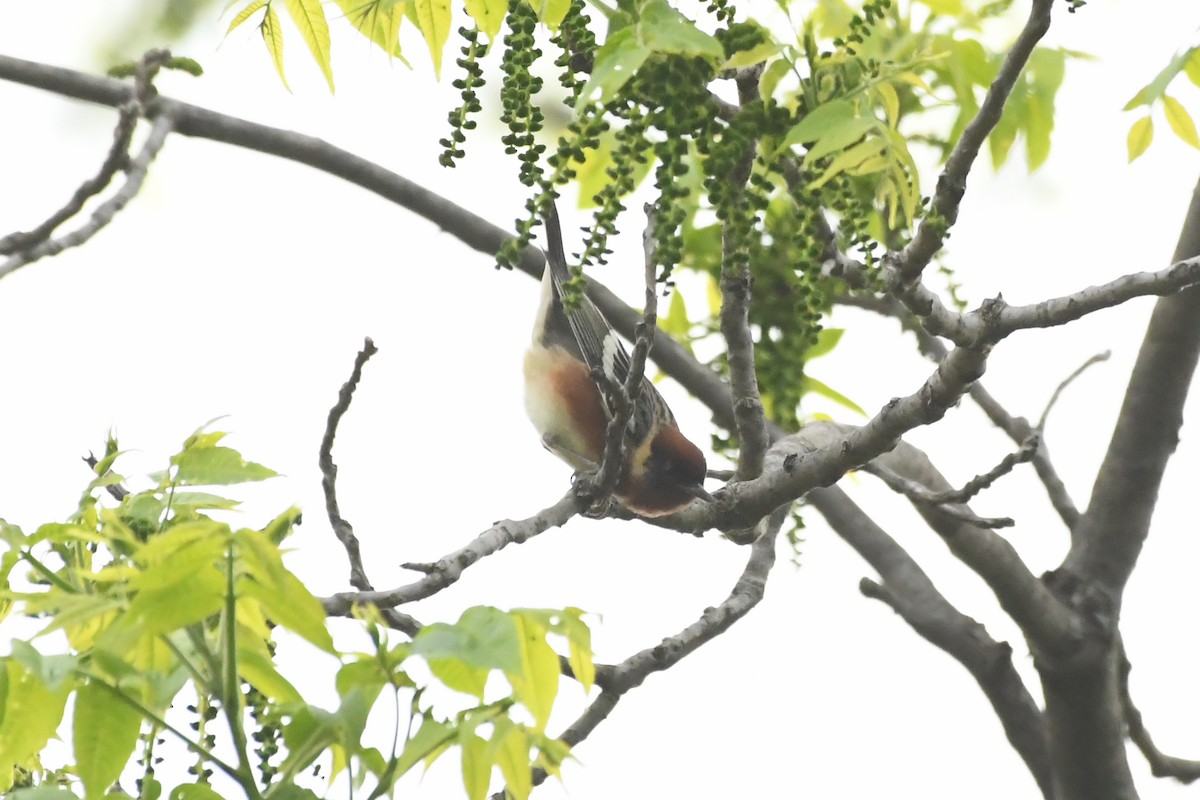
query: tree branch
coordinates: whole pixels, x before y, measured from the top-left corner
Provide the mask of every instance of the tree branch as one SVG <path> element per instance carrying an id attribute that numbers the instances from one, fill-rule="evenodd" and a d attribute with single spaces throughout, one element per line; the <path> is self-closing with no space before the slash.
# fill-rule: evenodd
<path id="1" fill-rule="evenodd" d="M 570 491 L 554 505 L 525 520 L 518 521 L 508 520 L 500 522 L 477 536 L 470 544 L 445 556 L 420 571 L 428 573 L 421 579 L 408 585 L 387 590 L 344 592 L 322 599 L 325 612 L 331 616 L 348 616 L 355 604 L 374 604 L 382 609 L 389 608 L 427 598 L 458 581 L 465 570 L 482 559 L 499 551 L 510 544 L 521 544 L 551 528 L 561 526 L 581 510 L 581 500 L 574 491 Z"/>
<path id="2" fill-rule="evenodd" d="M 326 429 L 319 450 L 319 465 L 322 477 L 322 485 L 327 515 L 334 533 L 346 551 L 350 567 L 350 584 L 360 591 L 372 591 L 373 587 L 366 574 L 362 561 L 359 542 L 350 523 L 341 516 L 336 493 L 336 481 L 338 469 L 332 458 L 332 450 L 339 422 L 349 407 L 361 377 L 363 365 L 378 351 L 373 342 L 368 336 L 355 359 L 351 375 L 339 392 L 338 399 L 328 414 Z"/>
<path id="3" fill-rule="evenodd" d="M 953 554 L 983 579 L 1004 609 L 1034 645 L 1051 653 L 1070 652 L 1077 649 L 1081 634 L 1080 625 L 1073 611 L 1064 605 L 1028 568 L 1009 542 L 992 531 L 961 520 L 941 506 L 918 503 L 915 509 L 945 542 Z M 855 428 L 831 422 L 809 424 L 799 432 L 776 443 L 768 455 L 768 473 L 798 470 L 807 458 L 825 452 L 852 438 Z M 901 441 L 890 451 L 877 457 L 876 463 L 908 480 L 939 492 L 950 489 L 950 485 L 920 449 Z"/>
<path id="4" fill-rule="evenodd" d="M 1129 737 L 1136 745 L 1146 759 L 1155 777 L 1172 777 L 1185 784 L 1189 784 L 1200 778 L 1200 761 L 1180 758 L 1165 754 L 1157 748 L 1144 724 L 1141 713 L 1134 704 L 1130 691 L 1129 678 L 1132 667 L 1122 644 L 1120 649 L 1119 680 L 1120 701 Z"/>
<path id="5" fill-rule="evenodd" d="M 1092 356 L 1060 383 L 1053 392 L 1037 423 L 1036 429 L 1040 432 L 1044 430 L 1050 412 L 1065 389 L 1085 371 L 1095 364 L 1108 360 L 1111 356 L 1111 351 L 1105 351 Z"/>
<path id="6" fill-rule="evenodd" d="M 787 507 L 775 511 L 763 533 L 752 545 L 746 566 L 726 599 L 716 607 L 706 608 L 698 620 L 678 633 L 663 639 L 661 643 L 634 654 L 607 670 L 606 683 L 601 693 L 576 721 L 567 728 L 561 738 L 573 746 L 584 740 L 611 712 L 623 695 L 640 685 L 651 674 L 669 669 L 686 657 L 730 628 L 762 600 L 767 579 L 775 561 L 775 544 L 778 533 L 787 517 Z M 548 775 L 539 769 L 533 772 L 533 785 L 541 784 Z M 493 796 L 493 800 L 503 800 L 505 794 L 501 792 Z"/>
<path id="7" fill-rule="evenodd" d="M 949 230 L 956 220 L 970 170 L 985 140 L 1000 120 L 1006 103 L 1036 45 L 1049 29 L 1054 0 L 1033 0 L 1028 20 L 1005 58 L 976 115 L 966 127 L 945 165 L 932 200 L 931 211 L 920 223 L 917 233 L 896 259 L 894 266 L 902 283 L 914 283 L 942 245 Z"/>
<path id="8" fill-rule="evenodd" d="M 1122 592 L 1147 536 L 1160 484 L 1168 461 L 1178 443 L 1184 405 L 1200 352 L 1200 289 L 1193 288 L 1158 301 L 1153 312 L 1128 385 L 1112 438 L 1094 485 L 1090 504 L 1063 566 L 1070 572 L 1088 582 L 1096 582 L 1110 595 L 1109 600 L 1119 609 Z M 1163 273 L 1126 277 L 1126 285 L 1154 286 L 1185 270 L 1200 276 L 1200 212 L 1200 187 L 1197 183 L 1173 259 L 1177 264 Z"/>
<path id="9" fill-rule="evenodd" d="M 1041 437 L 1031 462 L 1053 506 L 1068 529 L 1073 532 L 1078 522 L 1080 514 L 1049 456 L 1044 433 L 1040 428 L 1035 431 L 1024 417 L 1013 416 L 986 390 L 982 382 L 975 382 L 970 388 L 969 395 L 994 424 L 1002 430 L 1015 442 L 1020 444 L 1036 433 Z M 936 362 L 945 357 L 948 351 L 944 343 L 921 326 L 915 316 L 892 297 L 844 296 L 837 299 L 837 303 L 859 308 L 896 319 L 903 329 L 915 333 L 920 352 Z"/>
<path id="10" fill-rule="evenodd" d="M 957 610 L 939 591 L 913 558 L 837 487 L 814 490 L 808 497 L 808 502 L 821 513 L 836 533 L 873 567 L 883 580 L 882 585 L 865 579 L 860 587 L 866 596 L 884 601 L 921 636 L 959 662 L 976 681 L 996 712 L 1008 739 L 1034 777 L 1046 798 L 1052 798 L 1050 767 L 1046 746 L 1046 732 L 1041 713 L 1012 664 L 1012 649 L 1005 643 L 996 642 L 978 622 Z"/>
<path id="11" fill-rule="evenodd" d="M 628 426 L 643 387 L 644 373 L 648 355 L 657 330 L 657 256 L 656 239 L 653 234 L 656 218 L 653 206 L 647 203 L 644 209 L 647 219 L 647 224 L 643 234 L 645 303 L 644 311 L 635 329 L 634 344 L 630 357 L 629 370 L 623 385 L 608 375 L 598 373 L 595 378 L 603 383 L 608 398 L 615 412 L 607 425 L 605 447 L 600 466 L 594 480 L 577 480 L 576 485 L 592 504 L 606 505 L 620 478 L 625 462 L 624 444 Z"/>
<path id="12" fill-rule="evenodd" d="M 753 340 L 749 319 L 753 281 L 750 270 L 749 255 L 745 252 L 742 237 L 735 229 L 743 220 L 734 218 L 722 220 L 722 262 L 720 276 L 722 303 L 719 319 L 721 332 L 726 344 L 733 403 L 734 419 L 739 448 L 735 481 L 746 481 L 757 477 L 762 473 L 763 461 L 769 442 L 764 411 L 757 379 Z M 749 210 L 742 207 L 745 200 L 745 187 L 751 173 L 758 140 L 752 138 L 725 181 L 735 199 L 729 202 L 736 209 L 733 213 L 753 216 Z M 761 66 L 737 79 L 739 101 L 743 104 L 757 98 Z"/>

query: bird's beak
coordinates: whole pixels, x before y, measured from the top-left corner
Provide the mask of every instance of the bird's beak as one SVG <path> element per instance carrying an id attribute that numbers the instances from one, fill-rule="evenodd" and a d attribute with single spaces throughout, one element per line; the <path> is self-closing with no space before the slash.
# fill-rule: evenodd
<path id="1" fill-rule="evenodd" d="M 706 491 L 702 485 L 698 484 L 686 487 L 687 491 L 695 497 L 710 503 L 714 502 L 714 499 L 711 494 Z"/>

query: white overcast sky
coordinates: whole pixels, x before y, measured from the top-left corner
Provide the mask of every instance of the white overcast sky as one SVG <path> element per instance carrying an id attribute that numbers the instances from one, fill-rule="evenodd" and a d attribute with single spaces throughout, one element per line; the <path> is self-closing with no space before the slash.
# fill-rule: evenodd
<path id="1" fill-rule="evenodd" d="M 173 136 L 129 210 L 84 248 L 38 263 L 0 282 L 0 516 L 26 527 L 68 516 L 88 475 L 79 458 L 114 428 L 129 454 L 126 474 L 156 470 L 195 427 L 216 416 L 245 455 L 286 475 L 247 490 L 244 524 L 258 524 L 293 502 L 308 510 L 289 563 L 318 595 L 344 588 L 348 570 L 323 518 L 316 458 L 325 416 L 365 335 L 379 344 L 337 443 L 342 509 L 358 530 L 376 586 L 410 581 L 400 562 L 435 560 L 502 517 L 523 518 L 555 500 L 567 486 L 567 469 L 543 452 L 523 413 L 520 365 L 537 296 L 536 284 L 521 274 L 493 270 L 488 259 L 376 196 L 304 167 L 214 143 Z M 731 632 L 630 694 L 578 752 L 563 787 L 540 790 L 543 798 L 864 796 L 1033 797 L 1037 790 L 967 673 L 856 588 L 869 569 L 809 511 L 801 569 L 781 562 L 771 577 L 765 602 Z M 1158 140 L 1141 162 L 1126 165 L 1124 102 L 1195 35 L 1200 8 L 1185 0 L 1148 4 L 1126 0 L 1091 4 L 1072 16 L 1057 8 L 1049 43 L 1095 54 L 1099 60 L 1069 64 L 1050 161 L 1032 177 L 1016 162 L 997 175 L 979 164 L 950 245 L 951 262 L 973 303 L 1002 291 L 1009 302 L 1030 302 L 1168 263 L 1200 162 L 1159 120 Z M 525 194 L 486 125 L 468 145 L 466 163 L 450 172 L 436 166 L 437 143 L 456 98 L 447 81 L 436 86 L 418 41 L 405 40 L 415 73 L 345 34 L 333 43 L 338 92 L 331 97 L 297 38 L 288 39 L 291 94 L 282 89 L 256 34 L 249 28 L 220 44 L 223 25 L 214 19 L 175 49 L 203 63 L 206 76 L 164 75 L 163 93 L 249 119 L 316 135 L 423 183 L 501 225 L 519 215 Z M 423 622 L 454 618 L 468 605 L 581 607 L 592 611 L 598 660 L 614 662 L 679 630 L 727 595 L 747 553 L 713 535 L 699 541 L 634 523 L 577 521 L 474 567 L 458 585 L 412 610 Z M 1200 687 L 1197 683 L 1195 476 L 1200 465 L 1193 401 L 1150 538 L 1127 595 L 1124 628 L 1136 697 L 1162 749 L 1200 758 Z M 1074 384 L 1051 418 L 1047 441 L 1076 502 L 1084 507 L 1152 301 L 1142 300 L 1053 332 L 1018 334 L 995 351 L 985 383 L 1010 410 L 1036 419 L 1057 383 L 1090 355 L 1111 348 L 1113 357 Z M 35 225 L 97 167 L 108 144 L 114 113 L 0 82 L 0 233 Z M 835 356 L 813 364 L 812 373 L 871 410 L 918 387 L 930 370 L 892 326 L 846 314 L 833 323 L 852 325 Z M 64 0 L 53 5 L 0 2 L 0 53 L 92 70 L 96 39 L 110 33 L 125 3 Z M 1014 647 L 1019 668 L 1038 693 L 1027 650 L 980 581 L 954 561 L 907 507 L 862 475 L 841 482 L 922 563 L 952 601 Z M 981 497 L 976 510 L 1018 519 L 1008 536 L 1036 573 L 1056 566 L 1068 543 L 1028 467 Z M 911 436 L 956 483 L 988 468 L 1012 447 L 967 403 L 936 427 Z M 317 702 L 332 704 L 332 689 L 304 650 L 288 666 Z M 705 441 L 707 416 L 668 381 L 663 388 L 693 437 Z M 1196 795 L 1152 776 L 1136 752 L 1131 759 L 1145 799 Z M 457 786 L 457 764 L 450 758 L 424 779 L 423 796 L 444 797 Z M 638 271 L 615 267 L 597 275 L 636 303 Z M 579 693 L 565 688 L 559 727 L 579 712 Z M 1200 115 L 1200 91 L 1181 86 L 1177 96 Z"/>

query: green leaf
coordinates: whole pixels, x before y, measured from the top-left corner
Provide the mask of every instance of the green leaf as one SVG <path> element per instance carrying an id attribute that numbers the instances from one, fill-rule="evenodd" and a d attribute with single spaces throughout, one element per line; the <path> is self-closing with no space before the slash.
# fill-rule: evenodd
<path id="1" fill-rule="evenodd" d="M 225 800 L 207 783 L 202 782 L 200 783 L 177 785 L 171 792 L 169 796 L 170 800 Z"/>
<path id="2" fill-rule="evenodd" d="M 300 580 L 284 566 L 280 552 L 261 532 L 242 529 L 235 534 L 235 543 L 243 560 L 245 573 L 238 581 L 239 594 L 256 599 L 270 619 L 304 638 L 317 647 L 331 653 L 335 651 L 326 623 L 327 619 L 322 605 Z"/>
<path id="3" fill-rule="evenodd" d="M 283 51 L 284 43 L 279 18 L 273 7 L 268 5 L 263 19 L 260 23 L 259 28 L 265 44 L 283 84 L 287 90 L 291 91 L 286 78 Z"/>
<path id="4" fill-rule="evenodd" d="M 672 7 L 667 0 L 649 0 L 641 7 L 641 16 L 637 26 L 643 43 L 653 52 L 700 57 L 709 60 L 714 66 L 725 60 L 724 49 L 714 37 L 700 30 L 694 23 Z"/>
<path id="5" fill-rule="evenodd" d="M 576 678 L 580 683 L 585 693 L 589 692 L 594 682 L 595 674 L 590 628 L 582 621 L 583 610 L 570 607 L 565 609 L 561 622 L 562 631 L 567 637 L 569 645 L 569 663 Z"/>
<path id="6" fill-rule="evenodd" d="M 213 509 L 230 510 L 235 509 L 242 504 L 238 501 L 207 492 L 191 491 L 177 491 L 171 497 L 171 507 L 175 512 L 188 511 L 209 510 Z"/>
<path id="7" fill-rule="evenodd" d="M 79 800 L 78 796 L 66 788 L 56 785 L 43 784 L 38 786 L 19 789 L 5 795 L 6 800 Z"/>
<path id="8" fill-rule="evenodd" d="M 886 122 L 890 127 L 895 128 L 899 122 L 900 110 L 900 102 L 898 94 L 892 84 L 885 82 L 880 82 L 873 87 L 884 109 Z"/>
<path id="9" fill-rule="evenodd" d="M 102 797 L 110 786 L 119 778 L 135 748 L 143 718 L 138 710 L 118 697 L 118 690 L 90 681 L 79 688 L 75 697 L 72 731 L 76 770 L 85 788 L 87 797 Z"/>
<path id="10" fill-rule="evenodd" d="M 550 716 L 558 691 L 561 672 L 557 656 L 546 640 L 546 630 L 530 615 L 515 611 L 512 616 L 517 628 L 520 644 L 521 668 L 519 672 L 506 672 L 506 676 L 513 687 L 515 696 L 533 715 L 539 732 L 544 730 Z"/>
<path id="11" fill-rule="evenodd" d="M 822 382 L 806 374 L 803 379 L 803 393 L 813 393 L 826 398 L 840 405 L 865 417 L 866 413 L 862 408 L 844 395 L 838 392 Z"/>
<path id="12" fill-rule="evenodd" d="M 760 97 L 765 100 L 771 98 L 776 88 L 783 77 L 791 72 L 793 64 L 784 57 L 770 63 L 764 70 L 760 79 L 759 88 Z"/>
<path id="13" fill-rule="evenodd" d="M 516 800 L 527 800 L 532 790 L 532 779 L 530 759 L 530 745 L 528 735 L 524 728 L 514 725 L 510 727 L 497 725 L 493 738 L 492 745 L 496 752 L 496 761 L 505 779 L 507 792 Z"/>
<path id="14" fill-rule="evenodd" d="M 266 0 L 252 0 L 232 20 L 226 31 L 226 37 L 256 12 L 263 8 L 267 5 Z"/>
<path id="15" fill-rule="evenodd" d="M 1153 123 L 1152 118 L 1148 115 L 1132 124 L 1127 137 L 1128 161 L 1132 162 L 1142 155 L 1150 145 L 1153 139 Z"/>
<path id="16" fill-rule="evenodd" d="M 1200 46 L 1189 49 L 1183 69 L 1190 81 L 1197 86 L 1200 86 Z"/>
<path id="17" fill-rule="evenodd" d="M 1040 95 L 1033 93 L 1028 98 L 1027 106 L 1028 110 L 1024 128 L 1026 151 L 1026 158 L 1029 171 L 1032 172 L 1041 166 L 1048 157 L 1051 147 L 1051 137 L 1054 121 L 1052 108 L 1045 108 Z"/>
<path id="18" fill-rule="evenodd" d="M 236 450 L 224 447 L 189 447 L 172 458 L 172 463 L 177 467 L 176 480 L 180 485 L 228 485 L 262 480 L 277 476 L 276 472 L 260 464 L 246 461 Z"/>
<path id="19" fill-rule="evenodd" d="M 323 6 L 320 0 L 283 0 L 285 7 L 318 65 L 324 74 L 331 93 L 335 91 L 332 71 L 329 30 Z"/>
<path id="20" fill-rule="evenodd" d="M 414 639 L 412 652 L 428 659 L 457 659 L 469 665 L 489 669 L 499 669 L 508 674 L 522 670 L 522 652 L 516 623 L 511 616 L 493 607 L 479 606 L 467 609 L 456 624 L 434 623 L 423 628 Z"/>
<path id="21" fill-rule="evenodd" d="M 1165 93 L 1162 98 L 1165 114 L 1169 125 L 1176 135 L 1182 140 L 1195 148 L 1200 149 L 1200 139 L 1197 135 L 1196 127 L 1190 115 L 1180 102 Z"/>
<path id="22" fill-rule="evenodd" d="M 806 350 L 804 356 L 806 362 L 828 354 L 835 349 L 845 332 L 844 328 L 823 328 L 818 334 L 816 342 Z"/>
<path id="23" fill-rule="evenodd" d="M 452 726 L 435 720 L 429 716 L 425 716 L 420 727 L 415 735 L 406 743 L 397 763 L 396 777 L 401 776 L 418 763 L 439 749 L 449 740 L 455 736 L 455 730 Z"/>
<path id="24" fill-rule="evenodd" d="M 267 524 L 261 531 L 266 540 L 277 547 L 293 532 L 294 527 L 301 522 L 302 512 L 298 507 L 292 506 Z"/>
<path id="25" fill-rule="evenodd" d="M 686 341 L 691 328 L 691 324 L 688 318 L 685 300 L 682 293 L 677 289 L 672 292 L 667 315 L 659 320 L 658 327 L 678 341 Z"/>
<path id="26" fill-rule="evenodd" d="M 238 673 L 240 677 L 264 695 L 278 703 L 303 703 L 303 698 L 293 685 L 277 671 L 274 664 L 266 657 L 252 649 L 238 647 Z"/>
<path id="27" fill-rule="evenodd" d="M 336 4 L 358 32 L 378 46 L 391 57 L 403 59 L 399 43 L 399 30 L 405 15 L 407 3 L 384 0 L 336 0 Z"/>
<path id="28" fill-rule="evenodd" d="M 0 711 L 0 793 L 12 787 L 13 766 L 22 765 L 42 751 L 50 737 L 54 735 L 61 721 L 66 700 L 71 688 L 68 683 L 52 691 L 36 676 L 12 659 L 2 659 L 0 668 L 5 670 L 4 706 Z"/>
<path id="29" fill-rule="evenodd" d="M 842 98 L 818 106 L 805 115 L 803 119 L 790 129 L 784 138 L 781 147 L 789 147 L 794 145 L 815 142 L 831 130 L 855 118 L 856 112 L 852 103 Z"/>
<path id="30" fill-rule="evenodd" d="M 596 208 L 599 204 L 597 198 L 603 190 L 612 183 L 613 177 L 609 170 L 614 165 L 612 154 L 616 139 L 610 131 L 600 135 L 598 147 L 585 149 L 584 162 L 575 169 L 579 188 L 580 208 Z M 623 197 L 635 190 L 653 169 L 655 160 L 652 156 L 634 160 L 633 165 L 626 165 L 633 170 L 630 179 L 630 191 L 622 194 Z"/>
<path id="31" fill-rule="evenodd" d="M 224 597 L 224 581 L 219 571 L 210 567 L 181 575 L 179 579 L 164 586 L 139 592 L 130 604 L 128 610 L 101 636 L 100 643 L 116 652 L 124 652 L 140 638 L 168 633 L 208 619 L 221 610 Z"/>
<path id="32" fill-rule="evenodd" d="M 508 3 L 504 0 L 466 0 L 465 5 L 468 15 L 475 21 L 477 26 L 488 38 L 489 42 L 494 40 L 503 26 L 504 19 L 508 11 Z M 539 11 L 539 3 L 534 4 L 535 11 Z"/>
<path id="33" fill-rule="evenodd" d="M 489 670 L 469 665 L 458 659 L 427 659 L 432 674 L 450 688 L 477 698 L 482 702 L 487 681 L 489 674 Z"/>
<path id="34" fill-rule="evenodd" d="M 639 40 L 636 29 L 625 28 L 611 34 L 597 52 L 590 78 L 576 101 L 576 109 L 581 108 L 593 99 L 602 104 L 611 100 L 649 57 L 653 52 Z"/>
<path id="35" fill-rule="evenodd" d="M 964 10 L 962 0 L 918 0 L 929 8 L 936 14 L 956 17 L 962 14 Z"/>
<path id="36" fill-rule="evenodd" d="M 450 3 L 446 0 L 413 0 L 413 6 L 419 27 L 425 39 L 431 55 L 436 75 L 439 79 L 444 48 L 451 28 L 452 14 Z"/>
<path id="37" fill-rule="evenodd" d="M 461 753 L 462 776 L 468 800 L 482 800 L 487 797 L 493 765 L 489 743 L 471 731 L 464 735 L 460 735 L 459 742 Z"/>
<path id="38" fill-rule="evenodd" d="M 334 714 L 312 705 L 305 705 L 291 709 L 291 717 L 283 727 L 283 740 L 289 754 L 281 767 L 281 771 L 297 772 L 304 769 L 323 754 L 328 747 L 337 741 L 337 721 Z"/>
<path id="39" fill-rule="evenodd" d="M 876 137 L 867 139 L 845 150 L 833 159 L 818 178 L 809 184 L 809 189 L 817 189 L 842 172 L 860 165 L 864 162 L 877 156 L 884 151 L 887 143 L 884 139 Z M 888 163 L 885 158 L 884 165 Z"/>
<path id="40" fill-rule="evenodd" d="M 28 642 L 14 639 L 11 644 L 11 656 L 51 691 L 58 691 L 73 675 L 79 664 L 80 656 L 67 654 L 57 655 L 43 655 Z"/>
<path id="41" fill-rule="evenodd" d="M 570 8 L 570 0 L 529 0 L 531 6 L 534 10 L 539 20 L 549 28 L 552 32 L 557 30 Z M 507 13 L 507 4 L 500 2 L 503 9 L 501 16 Z"/>

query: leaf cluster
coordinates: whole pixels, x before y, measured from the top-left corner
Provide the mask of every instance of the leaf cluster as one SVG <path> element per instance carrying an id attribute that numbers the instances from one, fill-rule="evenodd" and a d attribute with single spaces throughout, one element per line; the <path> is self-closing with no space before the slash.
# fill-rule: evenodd
<path id="1" fill-rule="evenodd" d="M 587 691 L 594 677 L 589 631 L 579 610 L 469 608 L 455 624 L 430 624 L 409 641 L 391 643 L 376 608 L 359 608 L 358 616 L 372 646 L 368 652 L 340 652 L 333 643 L 322 605 L 284 564 L 282 545 L 300 521 L 300 511 L 290 507 L 260 528 L 236 528 L 221 519 L 239 505 L 220 488 L 268 479 L 276 474 L 222 443 L 226 434 L 199 429 L 143 491 L 130 492 L 114 467 L 122 452 L 111 436 L 74 514 L 65 522 L 48 523 L 29 533 L 1 521 L 0 591 L 4 616 L 19 615 L 40 625 L 32 642 L 14 641 L 10 657 L 0 659 L 0 791 L 16 790 L 13 797 L 99 797 L 139 767 L 137 796 L 156 800 L 165 789 L 155 772 L 155 749 L 167 736 L 180 740 L 196 757 L 191 782 L 170 788 L 172 798 L 216 798 L 211 777 L 220 772 L 249 798 L 318 796 L 299 779 L 318 763 L 327 766 L 329 781 L 348 770 L 356 786 L 367 785 L 371 797 L 390 796 L 397 780 L 418 764 L 428 765 L 449 750 L 459 750 L 468 798 L 483 798 L 496 771 L 516 798 L 528 795 L 533 767 L 555 774 L 568 749 L 544 732 L 558 692 L 561 667 L 550 638 L 565 641 L 572 672 Z M 329 658 L 336 671 L 337 709 L 327 710 L 306 702 L 274 660 L 278 632 L 286 631 Z M 437 683 L 473 698 L 475 703 L 455 716 L 440 715 L 425 699 L 428 687 L 408 674 L 420 660 Z M 41 755 L 70 707 L 71 764 L 53 770 L 42 766 Z M 373 746 L 364 738 L 369 717 L 385 715 L 392 708 L 390 747 Z M 504 677 L 507 692 L 488 682 L 493 674 Z"/>

